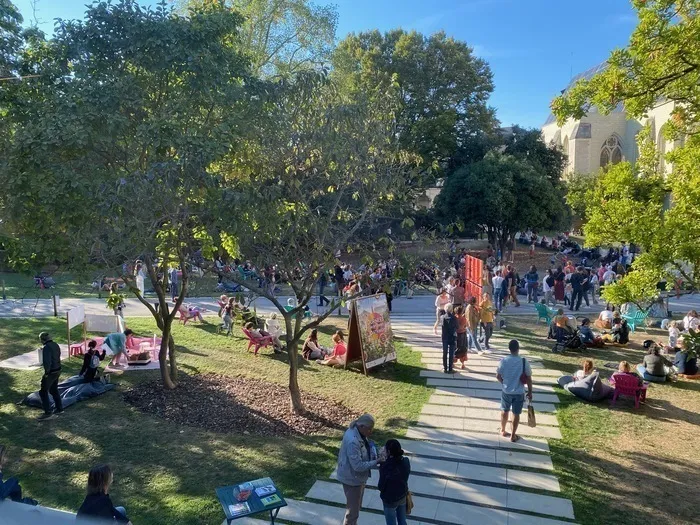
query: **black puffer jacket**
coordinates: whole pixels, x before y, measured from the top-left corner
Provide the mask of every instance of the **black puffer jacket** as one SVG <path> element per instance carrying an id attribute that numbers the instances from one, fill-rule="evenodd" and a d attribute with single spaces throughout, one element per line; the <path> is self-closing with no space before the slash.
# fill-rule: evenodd
<path id="1" fill-rule="evenodd" d="M 408 480 L 410 473 L 410 460 L 403 456 L 399 458 L 391 457 L 379 467 L 380 475 L 378 485 L 382 501 L 387 504 L 391 504 L 399 501 L 406 497 L 408 490 Z"/>

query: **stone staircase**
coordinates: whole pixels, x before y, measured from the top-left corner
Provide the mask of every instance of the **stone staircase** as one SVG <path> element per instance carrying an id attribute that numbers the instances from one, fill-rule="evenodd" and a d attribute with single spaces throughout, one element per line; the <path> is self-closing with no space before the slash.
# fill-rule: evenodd
<path id="1" fill-rule="evenodd" d="M 412 525 L 422 524 L 495 525 L 560 525 L 573 523 L 574 513 L 571 501 L 559 496 L 560 486 L 554 471 L 547 439 L 560 439 L 561 435 L 555 413 L 559 400 L 552 387 L 562 372 L 545 368 L 540 359 L 521 349 L 521 354 L 529 359 L 533 372 L 534 394 L 533 405 L 537 413 L 537 428 L 528 428 L 525 416 L 518 432 L 522 437 L 518 442 L 512 443 L 498 434 L 500 415 L 500 386 L 495 377 L 497 363 L 507 352 L 507 339 L 496 333 L 492 341 L 492 351 L 481 355 L 470 354 L 466 370 L 457 369 L 454 375 L 443 374 L 440 338 L 432 333 L 434 319 L 430 314 L 392 314 L 392 325 L 395 335 L 422 354 L 423 368 L 421 375 L 435 391 L 422 411 L 415 426 L 409 427 L 401 443 L 411 461 L 412 472 L 409 481 L 415 505 L 408 522 Z M 286 522 L 313 525 L 339 525 L 343 520 L 345 499 L 342 487 L 335 479 L 335 471 L 328 480 L 317 480 L 306 495 L 306 501 L 288 500 L 289 505 L 280 511 L 279 519 Z M 373 472 L 366 488 L 359 525 L 385 525 L 381 500 L 377 489 L 378 473 Z"/>

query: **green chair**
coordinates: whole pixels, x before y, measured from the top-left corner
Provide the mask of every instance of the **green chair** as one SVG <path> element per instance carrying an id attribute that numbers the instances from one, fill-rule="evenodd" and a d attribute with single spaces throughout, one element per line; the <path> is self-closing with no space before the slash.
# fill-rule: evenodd
<path id="1" fill-rule="evenodd" d="M 539 303 L 535 303 L 535 307 L 538 315 L 538 318 L 537 322 L 544 319 L 548 326 L 552 319 L 552 315 L 546 305 Z"/>
<path id="2" fill-rule="evenodd" d="M 648 315 L 648 311 L 637 310 L 631 315 L 627 314 L 623 314 L 622 318 L 626 320 L 629 327 L 632 332 L 634 332 L 638 324 L 641 324 L 643 327 Z"/>

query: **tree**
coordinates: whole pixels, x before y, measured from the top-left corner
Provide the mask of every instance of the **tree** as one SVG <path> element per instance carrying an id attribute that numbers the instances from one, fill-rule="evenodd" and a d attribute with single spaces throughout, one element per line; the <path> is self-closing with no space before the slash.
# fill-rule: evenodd
<path id="1" fill-rule="evenodd" d="M 350 35 L 340 42 L 333 56 L 333 73 L 347 93 L 374 92 L 381 93 L 395 82 L 400 105 L 397 110 L 398 131 L 401 145 L 404 149 L 418 153 L 423 159 L 423 171 L 430 169 L 439 172 L 446 167 L 448 160 L 471 141 L 479 141 L 494 130 L 496 122 L 493 108 L 487 105 L 493 86 L 491 70 L 485 61 L 474 56 L 472 48 L 440 32 L 428 37 L 414 31 L 408 32 L 398 29 L 383 34 L 376 30 Z"/>
<path id="2" fill-rule="evenodd" d="M 528 228 L 539 229 L 552 229 L 565 225 L 569 217 L 560 186 L 552 182 L 543 169 L 515 156 L 492 151 L 483 160 L 462 167 L 448 177 L 435 203 L 436 213 L 445 222 L 460 222 L 463 228 L 484 231 L 493 245 L 499 247 L 502 253 L 506 253 L 506 243 L 513 240 L 515 232 Z"/>
<path id="3" fill-rule="evenodd" d="M 338 14 L 335 5 L 316 5 L 307 0 L 224 0 L 184 0 L 183 4 L 187 6 L 199 5 L 214 2 L 224 4 L 244 17 L 239 37 L 242 48 L 250 57 L 253 72 L 256 76 L 275 77 L 291 77 L 300 71 L 319 68 L 328 63 L 334 46 Z"/>
<path id="4" fill-rule="evenodd" d="M 3 146 L 0 181 L 5 191 L 1 218 L 5 235 L 11 240 L 13 265 L 39 267 L 49 261 L 60 261 L 70 269 L 120 268 L 141 258 L 147 268 L 157 299 L 157 309 L 140 293 L 131 272 L 120 271 L 130 290 L 149 309 L 164 337 L 159 358 L 164 385 L 169 388 L 176 386 L 177 372 L 174 342 L 169 328 L 187 291 L 194 251 L 212 251 L 206 233 L 213 218 L 210 202 L 218 197 L 219 175 L 213 167 L 239 144 L 251 111 L 257 107 L 256 82 L 250 79 L 246 61 L 232 43 L 243 19 L 237 14 L 216 4 L 192 10 L 187 18 L 176 15 L 162 4 L 153 10 L 127 0 L 116 3 L 100 2 L 88 7 L 84 21 L 61 21 L 52 40 L 37 42 L 23 54 L 21 67 L 36 71 L 39 77 L 23 84 L 8 116 L 17 131 Z M 171 263 L 182 268 L 182 293 L 173 310 L 167 305 L 164 274 Z"/>
<path id="5" fill-rule="evenodd" d="M 416 165 L 418 158 L 401 150 L 396 139 L 392 93 L 361 95 L 353 101 L 346 100 L 325 73 L 304 73 L 292 82 L 279 83 L 264 106 L 269 110 L 257 120 L 258 137 L 247 144 L 251 153 L 234 156 L 220 166 L 226 180 L 221 211 L 220 243 L 229 256 L 251 261 L 258 269 L 273 267 L 283 282 L 291 287 L 296 300 L 296 306 L 288 312 L 272 290 L 264 287 L 257 292 L 272 302 L 284 318 L 289 366 L 289 384 L 291 408 L 296 414 L 304 410 L 297 380 L 299 343 L 305 332 L 317 326 L 344 302 L 334 296 L 327 311 L 310 322 L 303 321 L 303 311 L 313 297 L 319 277 L 333 268 L 339 253 L 360 252 L 367 263 L 372 264 L 382 246 L 388 254 L 391 242 L 380 222 L 394 217 L 393 212 L 400 208 L 412 208 L 405 173 Z M 245 286 L 249 285 L 235 269 L 223 277 Z M 382 290 L 388 281 L 378 281 L 373 286 Z"/>
<path id="6" fill-rule="evenodd" d="M 554 185 L 559 186 L 567 160 L 565 155 L 559 148 L 545 144 L 540 130 L 535 128 L 528 130 L 515 125 L 510 128 L 509 133 L 505 134 L 503 142 L 505 146 L 504 153 L 526 161 L 549 178 Z"/>
<path id="7" fill-rule="evenodd" d="M 591 191 L 596 183 L 596 174 L 586 174 L 576 173 L 567 177 L 565 182 L 566 192 L 566 201 L 570 208 L 574 216 L 581 220 L 584 225 L 587 220 L 587 216 L 589 205 L 589 195 Z"/>
<path id="8" fill-rule="evenodd" d="M 0 78 L 4 79 L 14 76 L 16 68 L 15 60 L 22 44 L 22 26 L 23 18 L 15 6 L 8 0 L 0 0 Z M 6 82 L 6 80 L 2 80 L 1 82 Z"/>
<path id="9" fill-rule="evenodd" d="M 697 131 L 700 123 L 700 24 L 698 0 L 633 0 L 640 21 L 626 48 L 614 51 L 608 59 L 606 69 L 590 79 L 580 81 L 572 88 L 552 102 L 552 109 L 561 124 L 568 118 L 581 118 L 594 106 L 603 113 L 608 113 L 622 102 L 629 117 L 641 118 L 662 99 L 675 103 L 671 118 L 664 127 L 665 139 L 685 143 L 666 156 L 673 165 L 672 174 L 657 173 L 658 164 L 651 150 L 640 155 L 641 166 L 624 165 L 614 168 L 598 183 L 595 191 L 610 195 L 605 202 L 590 201 L 589 224 L 585 230 L 587 241 L 592 244 L 606 239 L 601 221 L 608 220 L 622 228 L 617 240 L 625 238 L 644 247 L 645 255 L 634 262 L 633 269 L 645 277 L 647 283 L 659 278 L 682 279 L 698 290 L 699 284 L 696 270 L 700 262 L 700 248 L 697 241 L 700 236 L 700 139 Z M 649 140 L 645 148 L 654 150 Z M 645 140 L 647 132 L 639 134 Z"/>

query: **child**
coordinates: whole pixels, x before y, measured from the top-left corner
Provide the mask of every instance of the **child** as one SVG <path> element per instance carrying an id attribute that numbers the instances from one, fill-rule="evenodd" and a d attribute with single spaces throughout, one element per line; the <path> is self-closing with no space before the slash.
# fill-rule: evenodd
<path id="1" fill-rule="evenodd" d="M 87 494 L 82 504 L 77 513 L 78 518 L 101 519 L 112 522 L 123 523 L 131 523 L 123 507 L 114 507 L 109 494 L 109 490 L 113 481 L 113 475 L 111 469 L 108 465 L 100 465 L 90 470 L 88 477 Z"/>
<path id="2" fill-rule="evenodd" d="M 79 375 L 84 377 L 86 383 L 94 381 L 97 375 L 100 361 L 104 360 L 107 351 L 104 348 L 101 355 L 96 349 L 96 340 L 91 340 L 88 344 L 88 350 L 84 357 L 83 364 L 81 369 Z"/>
<path id="3" fill-rule="evenodd" d="M 677 321 L 672 321 L 669 323 L 668 334 L 668 345 L 673 351 L 678 347 L 678 339 L 680 336 L 680 332 Z"/>
<path id="4" fill-rule="evenodd" d="M 226 330 L 226 336 L 231 335 L 232 328 L 233 324 L 234 306 L 234 298 L 230 298 L 227 302 L 223 308 L 223 312 L 222 319 L 223 322 L 220 328 L 220 331 Z M 227 296 L 222 296 L 223 299 Z"/>
<path id="5" fill-rule="evenodd" d="M 529 258 L 532 259 L 534 258 L 535 254 L 535 241 L 531 242 L 529 249 Z"/>
<path id="6" fill-rule="evenodd" d="M 611 378 L 611 382 L 614 382 L 616 376 L 622 375 L 635 377 L 637 380 L 640 387 L 643 383 L 642 378 L 636 374 L 632 373 L 630 364 L 626 361 L 621 361 L 618 367 L 618 371 L 613 374 Z"/>
<path id="7" fill-rule="evenodd" d="M 565 287 L 564 306 L 572 304 L 571 303 L 571 299 L 573 288 L 570 282 L 567 282 L 567 283 Z"/>
<path id="8" fill-rule="evenodd" d="M 225 295 L 221 295 L 218 301 L 217 302 L 219 307 L 218 316 L 221 317 L 223 316 L 224 310 L 229 303 L 229 298 Z"/>

